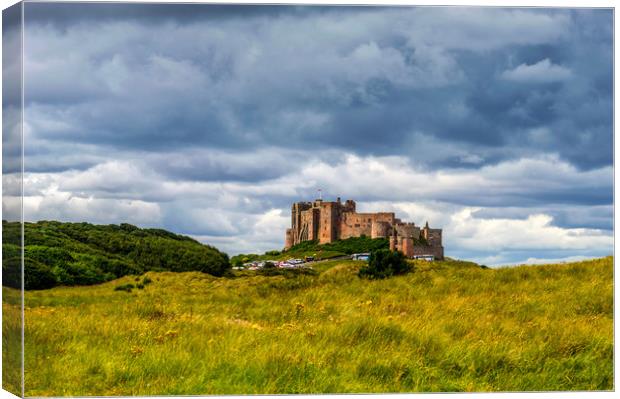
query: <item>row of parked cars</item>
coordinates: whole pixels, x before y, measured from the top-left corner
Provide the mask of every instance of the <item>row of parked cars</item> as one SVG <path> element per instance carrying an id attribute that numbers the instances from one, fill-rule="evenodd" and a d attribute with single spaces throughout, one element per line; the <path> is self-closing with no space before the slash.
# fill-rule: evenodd
<path id="1" fill-rule="evenodd" d="M 257 270 L 264 268 L 267 263 L 270 263 L 279 268 L 290 268 L 288 269 L 296 268 L 305 267 L 305 263 L 315 260 L 313 257 L 307 257 L 304 259 L 289 259 L 285 261 L 268 260 L 262 261 L 255 261 L 246 263 L 241 267 L 236 267 L 235 269 Z"/>

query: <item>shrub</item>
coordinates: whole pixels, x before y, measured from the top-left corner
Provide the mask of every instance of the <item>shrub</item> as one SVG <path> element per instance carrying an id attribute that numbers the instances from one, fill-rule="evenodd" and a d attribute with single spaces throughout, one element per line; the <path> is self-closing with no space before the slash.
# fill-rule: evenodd
<path id="1" fill-rule="evenodd" d="M 41 263 L 25 257 L 24 262 L 24 289 L 46 289 L 54 287 L 57 283 L 55 276 L 47 265 Z"/>
<path id="2" fill-rule="evenodd" d="M 21 259 L 19 256 L 10 258 L 3 254 L 2 269 L 2 285 L 18 289 L 21 289 L 21 276 L 22 270 Z"/>
<path id="3" fill-rule="evenodd" d="M 142 281 L 143 286 L 144 285 L 147 285 L 151 283 L 152 283 L 152 281 L 149 277 L 145 276 Z"/>
<path id="4" fill-rule="evenodd" d="M 308 268 L 290 269 L 283 269 L 273 267 L 275 268 L 267 268 L 259 269 L 257 272 L 258 275 L 269 276 L 283 276 L 288 279 L 291 279 L 300 276 L 306 275 L 311 276 L 316 276 L 320 274 L 313 269 Z"/>
<path id="5" fill-rule="evenodd" d="M 371 253 L 369 260 L 368 265 L 361 268 L 358 275 L 362 277 L 373 279 L 381 279 L 396 275 L 404 274 L 412 270 L 403 253 L 398 251 L 391 251 L 388 249 L 379 249 Z"/>
<path id="6" fill-rule="evenodd" d="M 46 289 L 54 287 L 57 283 L 56 277 L 48 266 L 30 258 L 24 258 L 24 287 L 29 290 Z M 2 267 L 3 279 L 3 285 L 19 289 L 21 288 L 22 268 L 21 260 L 18 256 L 11 258 L 4 258 Z"/>
<path id="7" fill-rule="evenodd" d="M 125 284 L 117 286 L 113 289 L 116 291 L 122 291 L 131 292 L 134 287 L 135 289 L 135 286 L 133 284 L 129 283 L 127 284 Z"/>

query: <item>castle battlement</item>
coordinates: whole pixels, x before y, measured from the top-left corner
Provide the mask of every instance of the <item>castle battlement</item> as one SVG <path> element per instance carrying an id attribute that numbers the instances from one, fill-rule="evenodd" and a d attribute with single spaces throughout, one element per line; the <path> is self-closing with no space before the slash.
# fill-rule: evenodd
<path id="1" fill-rule="evenodd" d="M 293 204 L 291 208 L 291 228 L 286 230 L 285 249 L 305 241 L 316 240 L 321 244 L 329 243 L 338 240 L 365 235 L 374 238 L 389 238 L 391 250 L 399 250 L 409 257 L 420 255 L 432 255 L 438 259 L 443 259 L 442 229 L 430 229 L 427 222 L 423 229 L 410 222 L 403 222 L 392 212 L 362 213 L 356 212 L 356 203 L 352 200 L 346 200 L 343 204 L 339 198 L 335 201 L 325 201 L 318 199 L 312 202 L 298 202 Z"/>

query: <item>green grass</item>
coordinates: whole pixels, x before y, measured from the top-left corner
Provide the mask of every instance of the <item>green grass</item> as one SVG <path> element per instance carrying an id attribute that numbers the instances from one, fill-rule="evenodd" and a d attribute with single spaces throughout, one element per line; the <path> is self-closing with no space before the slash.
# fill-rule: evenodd
<path id="1" fill-rule="evenodd" d="M 609 258 L 569 264 L 490 269 L 450 260 L 443 262 L 417 262 L 414 273 L 373 282 L 355 276 L 363 262 L 335 261 L 317 264 L 317 274 L 268 276 L 243 272 L 224 279 L 197 272 L 147 272 L 151 283 L 131 292 L 115 291 L 115 286 L 137 283 L 133 275 L 95 286 L 52 289 L 26 292 L 26 396 L 325 393 L 355 392 L 613 390 L 613 259 Z"/>
<path id="2" fill-rule="evenodd" d="M 21 396 L 22 390 L 22 378 L 21 374 L 22 362 L 22 332 L 21 296 L 18 290 L 3 288 L 2 307 L 2 388 L 18 396 Z"/>

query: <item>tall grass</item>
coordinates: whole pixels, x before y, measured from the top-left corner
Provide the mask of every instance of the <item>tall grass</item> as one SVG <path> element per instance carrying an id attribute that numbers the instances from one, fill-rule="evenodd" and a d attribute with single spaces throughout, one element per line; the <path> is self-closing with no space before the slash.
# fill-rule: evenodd
<path id="1" fill-rule="evenodd" d="M 20 291 L 3 287 L 2 310 L 2 388 L 18 396 L 22 395 L 22 327 L 21 296 Z"/>
<path id="2" fill-rule="evenodd" d="M 236 278 L 218 278 L 196 272 L 176 273 L 146 273 L 153 283 L 129 292 L 113 290 L 118 285 L 136 283 L 131 276 L 96 286 L 26 292 L 26 396 L 324 393 L 355 392 L 603 390 L 613 389 L 613 260 L 609 258 L 564 265 L 526 266 L 494 270 L 456 262 L 418 263 L 414 273 L 379 281 L 360 280 L 356 274 L 363 262 L 332 261 L 315 275 L 267 276 L 240 273 Z"/>

